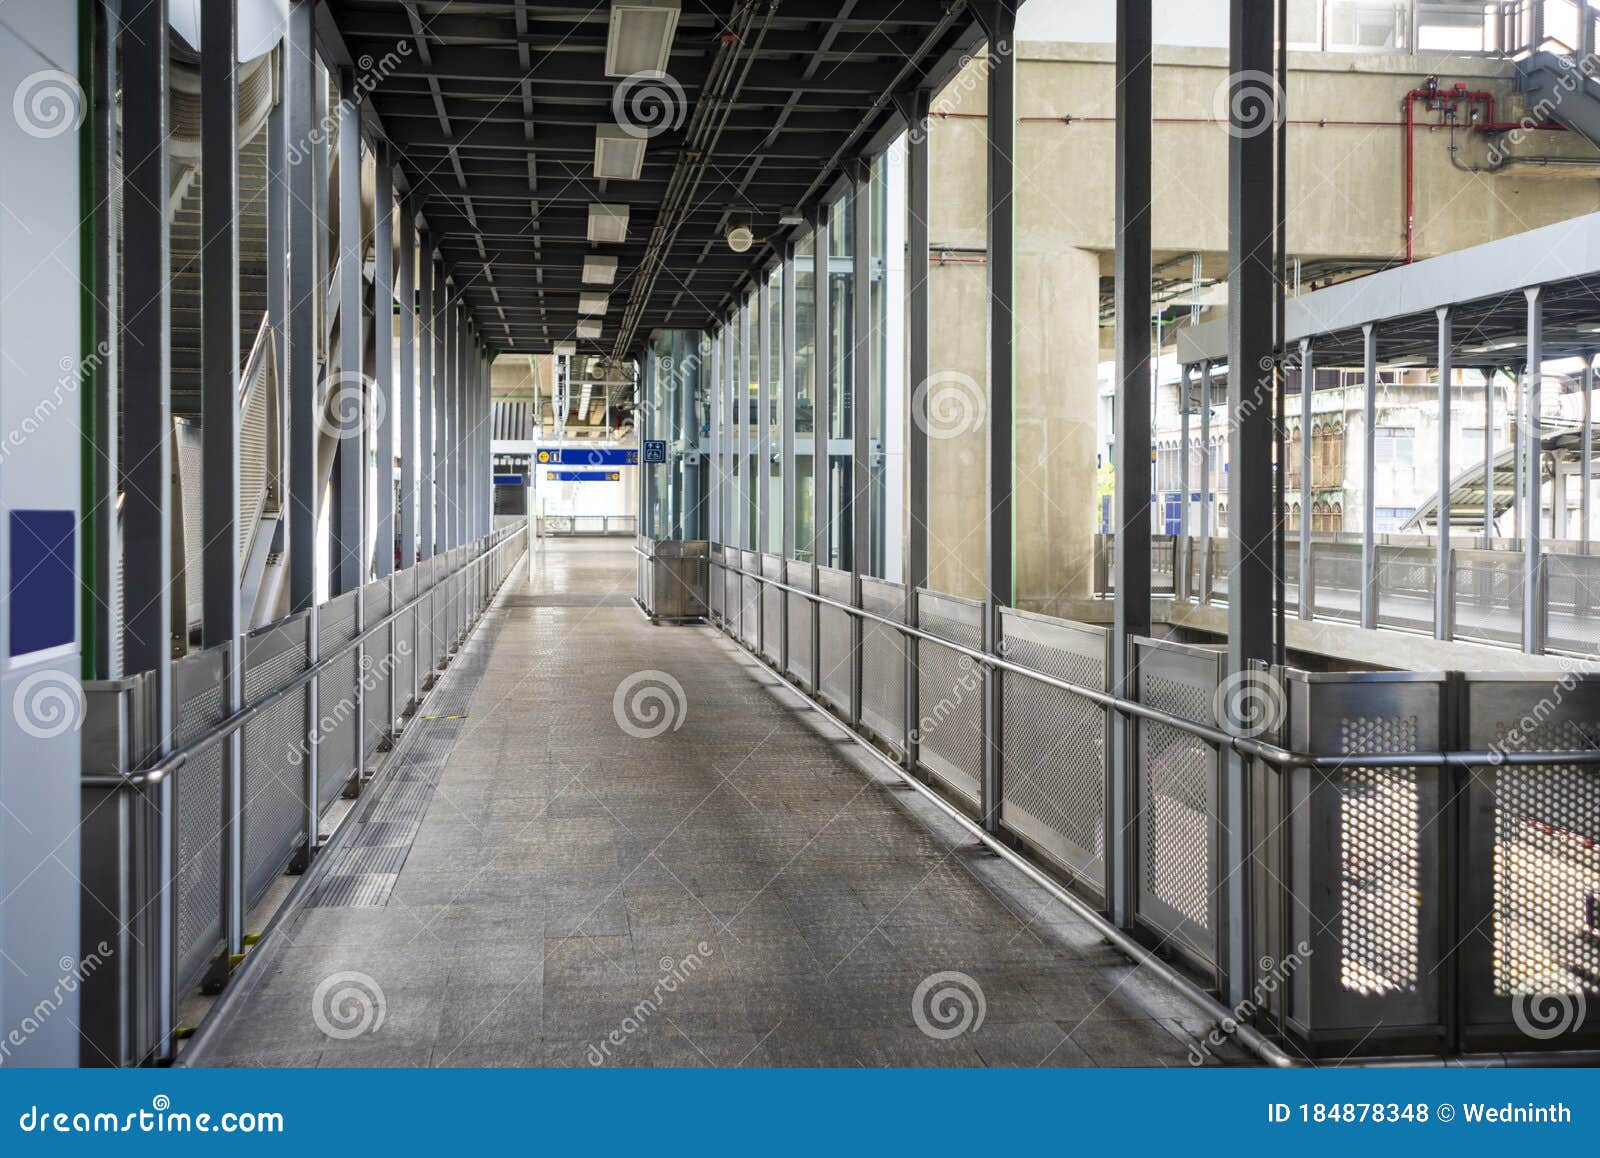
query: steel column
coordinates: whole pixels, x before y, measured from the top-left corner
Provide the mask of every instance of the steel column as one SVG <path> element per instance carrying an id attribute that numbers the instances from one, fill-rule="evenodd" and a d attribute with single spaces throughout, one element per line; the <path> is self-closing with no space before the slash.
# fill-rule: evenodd
<path id="1" fill-rule="evenodd" d="M 360 113 L 354 75 L 348 68 L 338 70 L 339 234 L 338 298 L 340 314 L 338 376 L 332 380 L 334 416 L 338 437 L 333 479 L 332 595 L 355 591 L 364 580 L 364 532 L 365 426 L 370 389 L 362 369 L 362 250 L 360 188 L 361 154 Z"/>
<path id="2" fill-rule="evenodd" d="M 851 367 L 852 463 L 851 530 L 851 605 L 862 607 L 862 575 L 873 575 L 873 488 L 870 450 L 872 405 L 871 352 L 872 348 L 871 239 L 871 192 L 869 163 L 859 163 L 852 179 L 852 350 Z M 863 702 L 863 620 L 851 616 L 851 724 L 860 728 Z"/>
<path id="3" fill-rule="evenodd" d="M 417 302 L 417 394 L 418 436 L 417 457 L 418 559 L 431 559 L 436 552 L 436 502 L 434 493 L 437 485 L 436 466 L 434 456 L 435 427 L 434 354 L 436 349 L 433 246 L 431 234 L 423 230 L 418 237 L 416 259 L 418 283 Z"/>
<path id="4" fill-rule="evenodd" d="M 397 398 L 400 409 L 399 427 L 401 480 L 400 489 L 400 548 L 399 565 L 402 569 L 412 567 L 417 560 L 418 506 L 418 420 L 416 378 L 416 239 L 413 207 L 408 198 L 399 204 L 399 371 Z"/>
<path id="5" fill-rule="evenodd" d="M 434 417 L 434 452 L 433 465 L 434 497 L 434 554 L 440 554 L 449 549 L 449 440 L 450 434 L 448 396 L 448 286 L 442 261 L 429 252 L 426 256 L 432 271 L 432 341 L 433 349 L 432 386 Z"/>
<path id="6" fill-rule="evenodd" d="M 707 539 L 713 543 L 722 543 L 723 502 L 722 498 L 724 465 L 722 460 L 725 401 L 717 385 L 720 365 L 720 336 L 713 329 L 710 342 L 709 365 L 700 367 L 699 371 L 706 384 L 710 413 L 710 436 L 708 486 L 709 515 L 707 529 Z M 725 575 L 715 574 L 708 577 L 715 582 L 725 582 Z M 641 471 L 650 469 L 641 465 Z"/>
<path id="7" fill-rule="evenodd" d="M 1492 371 L 1484 374 L 1484 394 L 1485 416 L 1484 439 L 1484 464 L 1485 468 L 1483 525 L 1485 550 L 1492 550 L 1495 527 L 1494 513 L 1496 504 L 1495 491 L 1495 414 L 1494 399 L 1496 374 Z"/>
<path id="8" fill-rule="evenodd" d="M 1280 289 L 1275 270 L 1275 147 L 1281 134 L 1243 123 L 1251 114 L 1249 101 L 1230 100 L 1229 185 L 1229 308 L 1230 536 L 1228 674 L 1234 681 L 1273 655 L 1275 587 L 1274 432 L 1270 398 L 1275 351 L 1276 292 Z M 1230 1001 L 1241 1000 L 1250 981 L 1246 948 L 1251 944 L 1246 904 L 1249 829 L 1243 761 L 1235 755 L 1228 758 L 1225 792 L 1223 872 L 1227 935 L 1221 942 L 1220 963 Z M 1238 85 L 1274 73 L 1275 3 L 1271 0 L 1230 0 L 1230 79 Z M 1266 114 L 1273 125 L 1283 110 L 1276 101 Z"/>
<path id="9" fill-rule="evenodd" d="M 1451 454 L 1453 351 L 1453 315 L 1450 306 L 1436 310 L 1438 330 L 1438 398 L 1439 416 L 1437 521 L 1436 526 L 1435 597 L 1435 639 L 1446 640 L 1452 637 L 1451 560 Z"/>
<path id="10" fill-rule="evenodd" d="M 393 365 L 394 351 L 394 234 L 392 166 L 388 142 L 380 142 L 377 148 L 374 244 L 374 366 L 372 398 L 376 422 L 376 498 L 374 576 L 383 580 L 393 573 L 395 556 L 395 491 L 394 480 L 396 397 Z"/>
<path id="11" fill-rule="evenodd" d="M 780 369 L 782 375 L 780 453 L 782 467 L 780 516 L 782 520 L 780 554 L 785 560 L 794 558 L 796 550 L 797 518 L 797 497 L 795 447 L 797 368 L 796 274 L 793 241 L 784 243 L 782 254 L 782 347 Z M 787 653 L 785 649 L 782 669 L 787 671 Z M 785 616 L 785 641 L 787 637 L 787 616 Z"/>
<path id="12" fill-rule="evenodd" d="M 1213 584 L 1211 495 L 1212 481 L 1212 457 L 1210 435 L 1212 400 L 1212 363 L 1208 360 L 1201 363 L 1200 433 L 1201 455 L 1200 501 L 1199 514 L 1200 525 L 1199 543 L 1200 569 L 1197 602 L 1210 604 Z"/>
<path id="13" fill-rule="evenodd" d="M 1363 480 L 1362 491 L 1363 513 L 1362 538 L 1362 586 L 1360 602 L 1360 625 L 1369 630 L 1377 627 L 1378 601 L 1378 572 L 1376 555 L 1375 520 L 1376 439 L 1377 353 L 1376 326 L 1370 323 L 1363 326 L 1365 380 L 1363 400 L 1364 428 Z"/>
<path id="14" fill-rule="evenodd" d="M 301 0 L 291 6 L 284 55 L 284 103 L 287 110 L 286 141 L 274 142 L 285 150 L 275 160 L 287 185 L 285 254 L 289 263 L 284 341 L 288 359 L 280 367 L 285 376 L 289 463 L 286 512 L 288 521 L 290 598 L 291 613 L 312 607 L 316 596 L 316 551 L 320 497 L 317 484 L 318 386 L 316 379 L 316 342 L 317 305 L 322 289 L 317 280 L 318 224 L 315 212 L 314 167 L 304 160 L 292 165 L 287 157 L 287 141 L 304 142 L 312 139 L 315 72 L 312 37 L 313 3 Z"/>
<path id="15" fill-rule="evenodd" d="M 695 385 L 698 376 L 693 355 L 686 347 L 695 340 L 694 335 L 680 330 L 673 335 L 674 365 L 673 375 L 678 390 L 685 452 L 684 461 L 684 539 L 705 539 L 704 497 L 701 490 L 699 461 L 701 456 L 697 391 Z"/>
<path id="16" fill-rule="evenodd" d="M 1302 408 L 1300 457 L 1302 508 L 1301 522 L 1298 534 L 1299 618 L 1304 621 L 1313 620 L 1315 600 L 1312 553 L 1313 463 L 1313 432 L 1315 380 L 1314 348 L 1310 339 L 1303 339 L 1300 345 L 1300 387 Z"/>
<path id="17" fill-rule="evenodd" d="M 928 141 L 931 93 L 920 88 L 913 91 L 908 102 L 907 165 L 906 333 L 907 401 L 915 397 L 915 391 L 929 380 L 929 227 L 931 182 Z M 916 595 L 928 582 L 928 435 L 925 423 L 912 421 L 906 423 L 906 493 L 905 622 L 916 625 Z M 919 684 L 920 668 L 918 640 L 905 638 L 906 669 L 903 746 L 908 770 L 915 771 L 919 763 L 918 743 L 920 710 Z"/>
<path id="18" fill-rule="evenodd" d="M 1582 418 L 1583 424 L 1580 436 L 1580 478 L 1581 484 L 1580 507 L 1580 550 L 1584 555 L 1590 552 L 1593 437 L 1593 418 L 1592 407 L 1595 376 L 1594 362 L 1595 354 L 1591 351 L 1585 354 L 1585 363 L 1582 378 Z"/>
<path id="19" fill-rule="evenodd" d="M 763 273 L 760 277 L 757 290 L 757 380 L 758 384 L 756 442 L 756 551 L 767 553 L 770 541 L 771 500 L 770 491 L 771 441 L 771 400 L 773 384 L 771 380 L 771 306 L 770 277 Z"/>
<path id="20" fill-rule="evenodd" d="M 740 546 L 744 549 L 756 549 L 756 527 L 752 509 L 755 495 L 754 468 L 754 432 L 750 405 L 750 365 L 754 358 L 756 335 L 752 319 L 751 294 L 741 299 L 737 307 L 737 316 L 741 334 L 739 356 L 736 367 L 736 401 L 740 423 L 739 462 L 740 493 L 739 497 L 740 519 Z"/>
<path id="21" fill-rule="evenodd" d="M 174 628 L 172 597 L 172 435 L 170 392 L 170 240 L 166 209 L 169 197 L 168 5 L 165 0 L 152 0 L 123 15 L 121 42 L 123 77 L 124 332 L 126 404 L 123 425 L 126 459 L 124 545 L 125 671 L 154 673 L 156 754 L 163 757 L 172 749 L 174 718 L 171 670 Z M 146 947 L 154 961 L 154 1009 L 150 1011 L 158 1060 L 172 1056 L 176 1001 L 173 962 L 175 802 L 170 778 L 156 786 L 154 803 L 161 834 L 146 866 L 158 885 L 153 923 L 159 944 Z"/>
<path id="22" fill-rule="evenodd" d="M 1174 599 L 1185 602 L 1189 597 L 1189 565 L 1191 549 L 1190 506 L 1191 484 L 1191 396 L 1193 384 L 1193 366 L 1185 363 L 1180 370 L 1180 447 L 1179 474 L 1180 496 L 1178 541 L 1174 554 Z"/>
<path id="23" fill-rule="evenodd" d="M 1545 601 L 1542 580 L 1541 509 L 1542 505 L 1541 464 L 1542 453 L 1541 436 L 1543 329 L 1543 286 L 1525 289 L 1527 305 L 1527 393 L 1525 409 L 1524 491 L 1526 506 L 1524 516 L 1523 651 L 1529 654 L 1543 655 L 1545 648 Z"/>
<path id="24" fill-rule="evenodd" d="M 1151 392 L 1151 235 L 1152 31 L 1151 0 L 1118 0 L 1116 14 L 1115 73 L 1116 105 L 1115 146 L 1115 306 L 1116 402 L 1115 576 L 1113 622 L 1112 689 L 1118 696 L 1135 697 L 1137 689 L 1132 664 L 1132 639 L 1150 634 L 1151 547 L 1150 496 Z M 1112 832 L 1129 833 L 1132 816 L 1132 786 L 1138 773 L 1134 730 L 1128 717 L 1116 721 L 1113 737 L 1112 788 Z M 1132 859 L 1127 841 L 1117 841 L 1108 851 L 1111 908 L 1118 923 L 1131 921 Z"/>
<path id="25" fill-rule="evenodd" d="M 201 321 L 203 480 L 202 509 L 203 647 L 227 646 L 226 705 L 230 715 L 243 707 L 243 656 L 240 600 L 239 409 L 239 251 L 237 221 L 236 73 L 237 0 L 206 0 L 201 13 L 202 188 Z M 242 827 L 243 795 L 241 731 L 235 730 L 222 746 L 223 776 L 222 797 L 224 950 L 220 977 L 226 977 L 226 958 L 243 950 Z"/>
<path id="26" fill-rule="evenodd" d="M 986 570 L 983 640 L 986 653 L 998 654 L 1001 647 L 1001 609 L 1010 605 L 1014 596 L 1013 506 L 1014 470 L 1014 345 L 1015 243 L 1014 155 L 1016 132 L 1016 4 L 1001 1 L 989 7 L 986 25 L 990 70 L 987 88 L 988 242 L 989 340 L 985 546 Z M 985 741 L 981 794 L 981 822 L 987 831 L 997 832 L 1001 825 L 1004 767 L 1002 672 L 992 668 L 984 678 L 983 723 Z M 1136 280 L 1142 279 L 1145 307 L 1142 317 L 1149 318 L 1148 212 L 1139 214 L 1145 221 L 1144 261 Z M 1119 145 L 1127 127 L 1122 115 L 1118 114 Z M 1148 108 L 1142 120 L 1148 159 Z M 1145 550 L 1148 556 L 1148 500 L 1146 496 Z M 1149 78 L 1148 52 L 1142 67 Z M 1119 275 L 1119 293 L 1127 279 Z M 1145 19 L 1148 23 L 1149 3 L 1145 0 Z M 1138 117 L 1136 95 L 1133 114 Z M 1145 351 L 1148 359 L 1148 326 Z"/>

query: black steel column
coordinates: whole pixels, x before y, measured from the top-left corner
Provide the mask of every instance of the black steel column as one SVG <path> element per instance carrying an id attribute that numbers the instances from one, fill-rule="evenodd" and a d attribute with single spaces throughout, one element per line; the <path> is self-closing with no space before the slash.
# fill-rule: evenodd
<path id="1" fill-rule="evenodd" d="M 320 502 L 317 469 L 319 419 L 315 329 L 321 290 L 317 280 L 318 222 L 315 210 L 314 167 L 305 157 L 292 164 L 287 152 L 281 161 L 287 176 L 287 228 L 288 282 L 286 333 L 285 393 L 288 403 L 289 476 L 286 507 L 289 547 L 290 609 L 297 612 L 313 606 L 316 596 L 316 551 Z M 287 140 L 303 150 L 313 134 L 315 61 L 312 34 L 313 4 L 302 0 L 291 6 L 284 56 Z"/>
<path id="2" fill-rule="evenodd" d="M 1014 161 L 1016 122 L 1016 86 L 1015 3 L 1003 2 L 990 5 L 986 25 L 990 71 L 988 86 L 987 155 L 988 161 L 989 387 L 984 648 L 991 655 L 1001 651 L 1001 609 L 1010 605 L 1014 596 L 1013 506 L 1014 470 L 1014 244 L 1015 240 Z M 983 826 L 992 832 L 1000 828 L 1003 793 L 1003 673 L 993 669 L 986 675 L 983 709 L 985 742 L 981 803 Z"/>
<path id="3" fill-rule="evenodd" d="M 1116 353 L 1114 542 L 1115 562 L 1112 690 L 1130 699 L 1136 695 L 1136 679 L 1132 667 L 1132 639 L 1150 634 L 1151 546 L 1150 496 L 1151 390 L 1151 202 L 1152 34 L 1151 0 L 1118 0 L 1116 37 L 1115 276 Z M 1131 920 L 1132 786 L 1137 773 L 1134 730 L 1129 719 L 1119 718 L 1113 735 L 1112 831 L 1119 836 L 1108 850 L 1113 916 L 1121 924 Z"/>
<path id="4" fill-rule="evenodd" d="M 1542 505 L 1541 462 L 1542 454 L 1541 431 L 1543 338 L 1543 286 L 1525 289 L 1527 308 L 1527 390 L 1524 431 L 1519 431 L 1526 450 L 1519 455 L 1523 461 L 1524 495 L 1523 652 L 1540 656 L 1545 652 L 1545 617 L 1546 607 L 1542 579 L 1541 511 Z M 1557 475 L 1555 485 L 1561 485 Z"/>
<path id="5" fill-rule="evenodd" d="M 814 227 L 815 289 L 813 379 L 813 498 L 812 591 L 820 594 L 820 568 L 831 564 L 830 503 L 831 466 L 829 448 L 831 421 L 830 347 L 828 330 L 830 313 L 829 230 L 829 209 L 820 203 L 815 210 Z M 820 695 L 822 670 L 819 606 L 813 603 L 811 625 L 812 692 Z"/>
<path id="6" fill-rule="evenodd" d="M 870 163 L 861 160 L 852 175 L 852 345 L 850 394 L 852 423 L 851 492 L 851 603 L 862 607 L 862 576 L 873 574 L 873 525 L 871 431 L 873 378 L 872 367 L 871 218 L 872 212 Z M 863 708 L 863 620 L 851 617 L 851 723 L 860 728 Z"/>
<path id="7" fill-rule="evenodd" d="M 373 301 L 374 305 L 374 359 L 371 404 L 375 409 L 375 555 L 372 572 L 377 579 L 385 579 L 393 572 L 395 555 L 395 493 L 394 478 L 396 399 L 393 368 L 394 346 L 394 241 L 392 169 L 388 142 L 378 142 L 376 160 Z"/>
<path id="8" fill-rule="evenodd" d="M 1270 110 L 1263 119 L 1258 90 L 1255 103 L 1239 98 L 1274 74 L 1275 0 L 1230 0 L 1230 56 L 1229 241 L 1229 420 L 1231 445 L 1229 491 L 1229 677 L 1236 680 L 1256 662 L 1271 659 L 1273 647 L 1275 584 L 1272 372 L 1275 359 L 1275 125 L 1282 114 L 1281 97 L 1271 86 L 1264 95 Z M 1239 757 L 1226 758 L 1224 883 L 1228 933 L 1221 953 L 1229 1000 L 1238 1002 L 1249 979 L 1244 956 L 1250 942 L 1245 902 L 1248 856 L 1244 767 Z"/>
<path id="9" fill-rule="evenodd" d="M 433 465 L 435 522 L 433 555 L 442 553 L 449 548 L 449 476 L 448 339 L 448 287 L 442 261 L 434 259 L 430 252 L 428 259 L 432 269 L 433 295 L 432 339 L 434 355 L 432 368 L 434 413 L 434 454 Z"/>
<path id="10" fill-rule="evenodd" d="M 926 89 L 916 89 L 907 99 L 907 156 L 906 349 L 908 401 L 929 378 L 929 218 L 930 206 L 929 123 L 931 95 Z M 907 481 L 906 486 L 906 552 L 903 575 L 906 593 L 905 618 L 908 625 L 916 625 L 916 593 L 928 583 L 928 435 L 925 423 L 911 421 L 906 424 Z M 906 638 L 906 699 L 903 743 L 908 769 L 918 768 L 919 672 L 918 641 Z"/>
<path id="11" fill-rule="evenodd" d="M 364 377 L 362 331 L 361 146 L 360 117 L 354 75 L 346 68 L 338 71 L 339 249 L 338 281 L 339 321 L 338 375 L 329 383 L 335 392 L 330 403 L 333 423 L 338 435 L 333 478 L 333 515 L 331 596 L 357 590 L 365 579 L 364 536 L 365 423 L 371 390 Z"/>
<path id="12" fill-rule="evenodd" d="M 416 239 L 413 210 L 409 200 L 402 200 L 399 206 L 398 298 L 399 302 L 399 374 L 396 396 L 400 411 L 399 424 L 401 471 L 400 494 L 400 545 L 399 566 L 403 569 L 414 565 L 417 559 L 418 505 L 418 456 L 416 374 Z"/>
<path id="13" fill-rule="evenodd" d="M 1453 613 L 1451 555 L 1451 452 L 1452 430 L 1453 320 L 1451 307 L 1437 309 L 1438 339 L 1437 344 L 1439 417 L 1436 524 L 1435 597 L 1435 638 L 1443 641 L 1451 638 Z"/>
<path id="14" fill-rule="evenodd" d="M 418 560 L 431 559 L 436 552 L 436 502 L 434 493 L 437 483 L 434 455 L 435 425 L 434 377 L 435 347 L 434 263 L 432 257 L 432 236 L 423 230 L 418 237 L 416 261 L 418 282 L 417 307 L 417 391 L 418 437 L 417 456 Z"/>

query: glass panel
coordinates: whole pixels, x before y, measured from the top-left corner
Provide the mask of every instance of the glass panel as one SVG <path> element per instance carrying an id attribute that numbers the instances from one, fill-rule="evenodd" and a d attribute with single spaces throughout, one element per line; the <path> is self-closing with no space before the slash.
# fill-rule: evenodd
<path id="1" fill-rule="evenodd" d="M 813 517 L 812 446 L 814 429 L 813 386 L 815 347 L 815 270 L 814 235 L 808 234 L 797 242 L 795 261 L 796 327 L 794 368 L 795 380 L 795 469 L 796 473 L 794 558 L 805 563 L 812 560 Z"/>
<path id="2" fill-rule="evenodd" d="M 854 196 L 849 192 L 829 208 L 829 274 L 828 325 L 830 406 L 829 427 L 829 549 L 831 565 L 845 570 L 851 567 L 852 522 L 854 514 L 851 498 L 853 492 L 851 442 L 853 435 L 854 366 L 853 224 Z"/>
<path id="3" fill-rule="evenodd" d="M 745 483 L 745 504 L 746 518 L 743 528 L 742 543 L 748 549 L 758 549 L 759 517 L 759 489 L 757 485 L 759 442 L 759 321 L 756 296 L 753 292 L 747 299 L 742 311 L 745 343 L 745 359 L 740 364 L 743 372 L 740 417 L 744 427 L 744 440 L 741 445 Z"/>
<path id="4" fill-rule="evenodd" d="M 782 332 L 783 302 L 782 272 L 781 264 L 773 269 L 768 280 L 769 315 L 765 321 L 769 338 L 769 405 L 766 417 L 769 444 L 768 465 L 768 534 L 763 549 L 768 553 L 781 554 L 784 523 L 782 442 L 783 355 Z"/>

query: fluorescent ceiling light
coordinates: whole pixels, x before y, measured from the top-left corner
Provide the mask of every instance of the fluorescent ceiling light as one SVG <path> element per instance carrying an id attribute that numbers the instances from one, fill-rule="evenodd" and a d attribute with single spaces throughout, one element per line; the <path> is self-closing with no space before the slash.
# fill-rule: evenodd
<path id="1" fill-rule="evenodd" d="M 602 293 L 579 293 L 579 313 L 583 315 L 602 315 L 607 312 L 609 304 L 609 295 Z"/>
<path id="2" fill-rule="evenodd" d="M 579 339 L 594 340 L 600 340 L 602 328 L 601 321 L 595 320 L 593 321 L 579 321 L 576 328 L 576 335 Z"/>
<path id="3" fill-rule="evenodd" d="M 605 62 L 605 76 L 610 77 L 626 77 L 641 73 L 665 73 L 679 16 L 680 0 L 614 0 L 611 4 Z"/>
<path id="4" fill-rule="evenodd" d="M 625 242 L 629 220 L 629 206 L 623 205 L 590 204 L 587 235 L 589 241 L 603 243 L 620 243 Z"/>
<path id="5" fill-rule="evenodd" d="M 615 256 L 610 256 L 590 254 L 585 256 L 582 269 L 582 280 L 585 284 L 596 285 L 613 285 L 616 276 L 618 260 Z"/>
<path id="6" fill-rule="evenodd" d="M 576 343 L 568 341 L 554 343 L 553 348 L 553 354 L 560 356 L 564 356 L 571 357 L 576 355 Z"/>
<path id="7" fill-rule="evenodd" d="M 641 174 L 647 140 L 643 135 L 633 135 L 621 126 L 613 124 L 596 125 L 596 135 L 593 168 L 596 179 L 638 180 Z"/>

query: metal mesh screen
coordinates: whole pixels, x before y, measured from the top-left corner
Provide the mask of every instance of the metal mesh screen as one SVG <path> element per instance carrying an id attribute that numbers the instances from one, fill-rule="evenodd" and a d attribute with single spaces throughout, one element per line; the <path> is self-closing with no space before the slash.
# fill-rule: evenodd
<path id="1" fill-rule="evenodd" d="M 788 674 L 802 686 L 809 689 L 812 677 L 811 664 L 812 640 L 810 636 L 814 603 L 802 597 L 790 597 L 787 604 L 789 649 L 788 656 Z M 787 580 L 789 585 L 800 590 L 809 590 L 812 579 L 810 565 L 791 560 L 786 562 Z"/>
<path id="2" fill-rule="evenodd" d="M 357 654 L 353 648 L 328 665 L 318 679 L 318 726 L 320 734 L 317 751 L 319 805 L 324 808 L 338 796 L 359 766 L 358 746 Z M 322 660 L 331 657 L 339 646 L 355 637 L 356 592 L 349 592 L 322 606 L 319 613 L 318 655 Z"/>
<path id="3" fill-rule="evenodd" d="M 724 616 L 730 628 L 737 631 L 739 626 L 739 617 L 742 604 L 742 578 L 735 568 L 740 566 L 740 554 L 736 549 L 724 553 L 727 567 L 724 571 Z"/>
<path id="4" fill-rule="evenodd" d="M 372 755 L 389 736 L 392 728 L 390 699 L 395 665 L 392 625 L 377 629 L 364 648 L 362 680 L 365 730 L 363 740 L 365 754 Z M 368 585 L 364 592 L 365 623 L 377 624 L 390 613 L 391 601 L 387 581 L 378 581 Z"/>
<path id="5" fill-rule="evenodd" d="M 1003 675 L 1002 706 L 1006 756 L 1002 813 L 1003 821 L 1100 890 L 1104 888 L 1109 722 L 1104 709 L 1070 693 L 1012 674 Z M 1108 691 L 1108 633 L 1102 628 L 1052 620 L 1006 609 L 1002 613 L 1002 634 L 1007 659 L 1059 679 L 1097 691 Z"/>
<path id="6" fill-rule="evenodd" d="M 1457 550 L 1454 563 L 1454 638 L 1517 644 L 1521 641 L 1522 594 L 1523 588 L 1523 559 L 1514 553 Z"/>
<path id="7" fill-rule="evenodd" d="M 1600 644 L 1600 558 L 1593 556 L 1551 554 L 1546 557 L 1547 585 L 1547 644 L 1551 649 L 1592 654 Z"/>
<path id="8" fill-rule="evenodd" d="M 922 764 L 948 785 L 976 802 L 979 798 L 983 759 L 981 712 L 984 673 L 972 658 L 923 640 L 919 647 L 919 719 L 916 725 Z M 926 632 L 973 649 L 982 647 L 981 604 L 919 589 L 916 596 L 917 627 Z"/>
<path id="9" fill-rule="evenodd" d="M 1219 858 L 1220 789 L 1219 758 L 1209 745 L 1188 733 L 1158 722 L 1140 721 L 1138 876 L 1141 918 L 1159 931 L 1170 934 L 1210 964 L 1216 961 L 1218 907 L 1220 903 Z M 1214 727 L 1213 702 L 1222 677 L 1222 656 L 1214 650 L 1138 639 L 1139 700 L 1158 711 Z"/>
<path id="10" fill-rule="evenodd" d="M 1435 592 L 1437 587 L 1436 558 L 1432 549 L 1380 545 L 1377 549 L 1378 619 L 1380 625 L 1432 633 L 1435 620 Z"/>
<path id="11" fill-rule="evenodd" d="M 780 662 L 786 591 L 765 585 L 763 592 L 763 630 L 762 653 L 773 664 Z M 777 556 L 763 555 L 761 559 L 762 574 L 767 578 L 782 581 L 785 562 Z"/>
<path id="12" fill-rule="evenodd" d="M 174 779 L 177 813 L 175 858 L 177 882 L 176 921 L 177 970 L 180 991 L 189 988 L 206 968 L 223 936 L 221 894 L 224 850 L 222 841 L 224 744 L 214 746 L 185 764 Z M 178 748 L 193 741 L 226 718 L 226 675 L 228 644 L 181 658 L 172 667 L 173 697 L 178 709 L 174 740 Z"/>
<path id="13" fill-rule="evenodd" d="M 710 548 L 710 557 L 713 564 L 710 571 L 710 580 L 708 588 L 710 611 L 713 618 L 720 618 L 723 614 L 724 604 L 725 572 L 715 564 L 723 559 L 723 551 L 720 545 L 712 544 Z M 654 606 L 647 596 L 646 606 Z M 641 560 L 642 564 L 648 569 L 648 562 Z"/>
<path id="14" fill-rule="evenodd" d="M 285 864 L 296 842 L 304 836 L 304 766 L 307 749 L 307 696 L 303 689 L 291 694 L 244 726 L 244 867 L 247 908 L 257 902 Z M 294 676 L 304 672 L 308 620 L 303 613 L 250 636 L 245 651 L 246 703 L 253 703 L 283 686 Z"/>
<path id="15" fill-rule="evenodd" d="M 898 750 L 902 747 L 905 711 L 905 637 L 895 629 L 865 619 L 862 630 L 862 722 L 872 733 Z M 862 609 L 891 620 L 904 622 L 905 591 L 902 586 L 863 576 L 861 583 Z"/>
<path id="16" fill-rule="evenodd" d="M 851 691 L 853 660 L 851 644 L 852 636 L 849 614 L 832 607 L 819 604 L 821 649 L 820 654 L 820 679 L 822 696 L 848 717 L 851 713 Z M 848 605 L 852 603 L 850 574 L 830 568 L 822 568 L 819 576 L 820 594 L 827 598 Z"/>
<path id="17" fill-rule="evenodd" d="M 741 554 L 743 568 L 748 574 L 742 577 L 743 606 L 741 628 L 741 638 L 747 646 L 754 648 L 759 644 L 760 620 L 760 582 L 753 575 L 759 572 L 760 558 L 753 552 L 746 551 Z"/>

